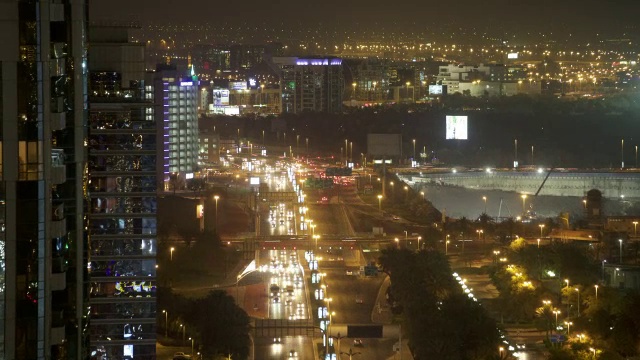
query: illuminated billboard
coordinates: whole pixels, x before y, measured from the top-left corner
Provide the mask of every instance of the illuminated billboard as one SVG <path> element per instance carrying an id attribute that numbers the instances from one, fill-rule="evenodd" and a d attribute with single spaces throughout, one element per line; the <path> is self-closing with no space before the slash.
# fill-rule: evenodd
<path id="1" fill-rule="evenodd" d="M 216 106 L 220 106 L 229 105 L 229 90 L 223 89 L 214 89 L 212 93 L 213 95 L 213 105 Z"/>
<path id="2" fill-rule="evenodd" d="M 247 88 L 247 82 L 245 81 L 237 81 L 233 82 L 229 82 L 229 89 L 232 90 L 246 90 Z"/>
<path id="3" fill-rule="evenodd" d="M 468 116 L 446 116 L 446 139 L 468 140 L 467 128 L 467 124 Z"/>
<path id="4" fill-rule="evenodd" d="M 443 93 L 443 86 L 441 85 L 429 85 L 428 89 L 430 95 L 442 95 Z"/>
<path id="5" fill-rule="evenodd" d="M 518 59 L 518 54 L 517 52 L 515 53 L 508 53 L 507 58 L 510 59 Z"/>

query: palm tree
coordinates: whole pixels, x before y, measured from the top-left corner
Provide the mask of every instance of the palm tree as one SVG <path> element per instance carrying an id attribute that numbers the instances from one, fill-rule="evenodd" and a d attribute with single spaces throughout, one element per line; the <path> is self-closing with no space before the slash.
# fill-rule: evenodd
<path id="1" fill-rule="evenodd" d="M 350 347 L 349 352 L 341 352 L 341 354 L 349 356 L 349 360 L 353 360 L 352 359 L 353 356 L 361 354 L 360 352 L 353 352 L 353 351 Z"/>

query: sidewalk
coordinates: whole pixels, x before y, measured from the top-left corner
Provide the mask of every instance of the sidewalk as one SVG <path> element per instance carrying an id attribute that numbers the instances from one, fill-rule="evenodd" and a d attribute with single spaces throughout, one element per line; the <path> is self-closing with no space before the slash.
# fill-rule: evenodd
<path id="1" fill-rule="evenodd" d="M 390 279 L 387 275 L 379 290 L 374 307 L 372 311 L 371 318 L 372 323 L 377 324 L 390 325 L 393 321 L 393 315 L 390 308 L 387 303 L 386 296 L 387 289 L 390 285 Z"/>

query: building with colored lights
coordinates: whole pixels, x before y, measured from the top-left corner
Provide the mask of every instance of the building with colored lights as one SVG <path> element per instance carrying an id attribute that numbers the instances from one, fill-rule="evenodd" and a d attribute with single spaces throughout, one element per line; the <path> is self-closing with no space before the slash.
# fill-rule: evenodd
<path id="1" fill-rule="evenodd" d="M 300 113 L 306 111 L 312 111 L 334 113 L 341 111 L 344 91 L 344 83 L 342 59 L 334 57 L 313 57 L 309 58 L 291 57 L 272 57 L 272 64 L 280 75 L 280 84 L 282 99 L 282 113 Z"/>
<path id="2" fill-rule="evenodd" d="M 158 138 L 158 163 L 158 188 L 165 191 L 172 190 L 174 186 L 183 186 L 184 182 L 198 170 L 199 141 L 198 122 L 199 81 L 192 66 L 189 73 L 178 70 L 176 66 L 171 64 L 159 64 L 154 75 L 153 89 L 155 108 L 154 113 L 159 125 Z"/>
<path id="3" fill-rule="evenodd" d="M 84 214 L 84 188 L 87 182 L 85 163 L 86 91 L 86 27 L 87 1 L 30 1 L 0 1 L 0 148 L 0 299 L 0 359 L 88 359 L 88 325 L 85 278 L 86 268 L 86 224 Z"/>
<path id="4" fill-rule="evenodd" d="M 89 99 L 88 162 L 89 180 L 87 189 L 89 228 L 89 245 L 88 260 L 90 318 L 89 327 L 91 355 L 95 359 L 155 359 L 156 335 L 156 261 L 157 241 L 156 237 L 157 209 L 157 129 L 154 113 L 152 86 L 146 83 L 144 44 L 129 42 L 129 27 L 108 26 L 89 28 Z"/>

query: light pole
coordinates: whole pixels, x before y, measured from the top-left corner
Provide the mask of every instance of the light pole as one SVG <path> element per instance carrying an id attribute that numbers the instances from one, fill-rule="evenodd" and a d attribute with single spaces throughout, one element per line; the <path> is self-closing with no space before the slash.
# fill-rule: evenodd
<path id="1" fill-rule="evenodd" d="M 172 246 L 170 249 L 170 261 L 172 261 L 173 253 L 175 250 L 174 246 L 173 248 Z"/>
<path id="2" fill-rule="evenodd" d="M 424 201 L 425 199 L 425 195 L 424 191 L 421 191 L 420 193 L 423 198 Z"/>
<path id="3" fill-rule="evenodd" d="M 503 356 L 504 349 L 503 347 L 499 347 L 499 356 L 501 360 L 502 358 L 502 354 Z"/>
<path id="4" fill-rule="evenodd" d="M 606 259 L 602 261 L 602 280 L 604 284 L 605 272 L 605 264 L 607 261 Z"/>
<path id="5" fill-rule="evenodd" d="M 484 202 L 484 214 L 487 214 L 487 198 L 488 197 L 484 196 L 482 198 Z"/>
<path id="6" fill-rule="evenodd" d="M 417 237 L 418 245 L 418 252 L 420 249 L 420 244 L 421 236 L 419 236 Z"/>
<path id="7" fill-rule="evenodd" d="M 448 248 L 449 242 L 450 244 L 449 237 L 450 235 L 447 234 L 446 236 L 445 247 L 445 255 L 448 255 Z"/>
<path id="8" fill-rule="evenodd" d="M 621 139 L 621 168 L 624 169 L 624 139 Z"/>
<path id="9" fill-rule="evenodd" d="M 400 240 L 396 237 L 394 240 L 396 244 L 398 249 L 400 248 L 399 241 Z"/>
<path id="10" fill-rule="evenodd" d="M 169 337 L 168 336 L 168 312 L 165 310 L 161 311 L 165 314 L 165 338 Z"/>
<path id="11" fill-rule="evenodd" d="M 218 201 L 220 198 L 219 194 L 214 196 L 215 204 L 215 230 L 217 234 L 218 228 Z"/>
<path id="12" fill-rule="evenodd" d="M 305 139 L 306 147 L 306 152 L 308 158 L 309 148 L 309 139 L 307 136 Z"/>
<path id="13" fill-rule="evenodd" d="M 414 139 L 412 140 L 413 144 L 413 159 L 415 162 L 416 158 L 416 139 Z"/>
<path id="14" fill-rule="evenodd" d="M 183 343 L 185 342 L 186 326 L 187 325 L 181 324 L 180 325 L 181 329 L 182 327 L 183 337 Z"/>
<path id="15" fill-rule="evenodd" d="M 526 194 L 522 194 L 521 196 L 523 203 L 523 217 L 526 213 L 526 200 L 527 196 Z"/>
<path id="16" fill-rule="evenodd" d="M 595 297 L 597 303 L 598 297 L 598 290 L 599 286 L 596 284 L 595 286 L 594 284 L 595 290 Z"/>
<path id="17" fill-rule="evenodd" d="M 635 168 L 638 168 L 638 145 L 636 145 L 635 148 Z"/>
<path id="18" fill-rule="evenodd" d="M 537 240 L 537 244 L 538 250 L 540 247 L 540 243 L 541 239 L 539 237 Z"/>
<path id="19" fill-rule="evenodd" d="M 638 221 L 633 221 L 634 227 L 634 237 L 638 236 L 637 235 L 637 229 Z"/>
<path id="20" fill-rule="evenodd" d="M 191 342 L 191 356 L 193 359 L 194 353 L 194 338 L 190 337 L 189 339 Z"/>
<path id="21" fill-rule="evenodd" d="M 555 314 L 555 326 L 557 330 L 558 324 L 558 314 L 562 313 L 561 312 L 561 311 L 557 309 L 552 312 Z"/>
<path id="22" fill-rule="evenodd" d="M 619 241 L 620 255 L 620 264 L 624 263 L 623 262 L 622 254 L 623 240 L 621 239 L 617 240 Z"/>
<path id="23" fill-rule="evenodd" d="M 381 207 L 381 201 L 383 197 L 383 196 L 379 194 L 380 195 L 377 195 L 378 200 L 379 204 L 379 211 L 382 212 Z"/>
<path id="24" fill-rule="evenodd" d="M 571 322 L 564 321 L 566 322 L 563 324 L 567 325 L 567 335 L 569 338 L 570 334 L 570 326 L 574 324 Z"/>
<path id="25" fill-rule="evenodd" d="M 576 287 L 575 290 L 577 293 L 577 315 L 579 318 L 580 314 L 580 292 L 579 288 Z"/>
<path id="26" fill-rule="evenodd" d="M 405 194 L 405 202 L 407 202 L 408 198 L 408 188 L 409 190 L 408 186 L 404 186 Z"/>
<path id="27" fill-rule="evenodd" d="M 541 224 L 537 225 L 540 227 L 540 236 L 542 239 L 543 235 L 543 229 L 545 226 L 545 224 Z"/>

